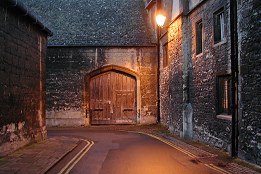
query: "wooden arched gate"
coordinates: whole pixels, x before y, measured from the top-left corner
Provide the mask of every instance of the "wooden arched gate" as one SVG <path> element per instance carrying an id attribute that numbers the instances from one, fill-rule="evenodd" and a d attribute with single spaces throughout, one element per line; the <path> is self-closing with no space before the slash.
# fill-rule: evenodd
<path id="1" fill-rule="evenodd" d="M 116 71 L 109 71 L 104 73 L 103 73 L 93 77 L 90 80 L 90 104 L 91 120 L 91 124 L 136 124 L 136 82 L 135 77 L 131 76 L 127 74 Z"/>

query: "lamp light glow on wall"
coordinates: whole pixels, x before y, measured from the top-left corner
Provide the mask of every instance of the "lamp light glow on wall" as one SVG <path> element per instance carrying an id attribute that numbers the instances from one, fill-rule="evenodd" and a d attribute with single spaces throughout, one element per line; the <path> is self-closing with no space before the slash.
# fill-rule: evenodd
<path id="1" fill-rule="evenodd" d="M 166 16 L 162 15 L 163 14 L 158 14 L 156 17 L 156 22 L 159 27 L 163 27 L 164 24 L 166 19 Z"/>

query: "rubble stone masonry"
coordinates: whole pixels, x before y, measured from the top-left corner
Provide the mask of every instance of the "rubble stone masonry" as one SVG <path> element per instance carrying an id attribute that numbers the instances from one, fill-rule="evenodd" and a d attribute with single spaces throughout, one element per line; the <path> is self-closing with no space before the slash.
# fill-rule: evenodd
<path id="1" fill-rule="evenodd" d="M 239 56 L 239 88 L 241 95 L 239 95 L 239 109 L 240 107 L 239 116 L 239 156 L 244 159 L 252 162 L 256 164 L 261 165 L 261 125 L 260 121 L 261 117 L 261 44 L 261 35 L 260 37 L 261 29 L 261 0 L 239 0 L 238 3 L 238 20 Z"/>
<path id="2" fill-rule="evenodd" d="M 183 86 L 182 74 L 183 76 L 182 67 L 182 16 L 169 26 L 169 33 L 165 37 L 165 42 L 167 42 L 162 44 L 168 43 L 168 66 L 165 67 L 161 66 L 161 76 L 160 84 L 161 88 L 160 92 L 161 96 L 161 111 L 162 123 L 168 124 L 172 132 L 179 134 L 182 130 L 182 119 L 183 97 Z M 164 63 L 161 60 L 161 65 Z"/>
<path id="3" fill-rule="evenodd" d="M 216 92 L 216 81 L 217 76 L 230 74 L 229 39 L 229 10 L 228 1 L 215 1 L 211 0 L 197 6 L 189 11 L 187 15 L 182 15 L 173 20 L 168 28 L 168 34 L 161 39 L 162 42 L 168 42 L 169 65 L 165 67 L 161 67 L 161 77 L 160 81 L 161 89 L 161 111 L 162 123 L 169 126 L 170 131 L 186 138 L 193 138 L 224 149 L 230 150 L 231 121 L 217 118 L 216 109 L 216 103 L 217 99 Z M 224 9 L 225 19 L 225 40 L 217 44 L 214 44 L 213 27 L 213 13 L 222 8 Z M 201 54 L 196 55 L 196 23 L 202 19 L 203 29 L 203 50 Z M 164 63 L 161 60 L 161 65 Z"/>
<path id="4" fill-rule="evenodd" d="M 169 66 L 162 67 L 164 61 L 161 61 L 161 76 L 160 81 L 161 91 L 161 120 L 164 125 L 168 125 L 171 132 L 186 138 L 191 138 L 231 152 L 232 115 L 220 115 L 217 111 L 218 92 L 217 94 L 218 85 L 217 81 L 219 77 L 231 75 L 230 38 L 230 1 L 226 0 L 205 0 L 191 5 L 185 9 L 182 15 L 170 23 L 168 27 L 168 33 L 161 37 L 162 46 L 168 41 Z M 260 85 L 261 81 L 260 60 L 261 55 L 260 36 L 256 33 L 260 33 L 261 3 L 259 0 L 239 0 L 237 5 L 238 9 L 237 13 L 238 19 L 237 23 L 238 45 L 238 65 L 239 70 L 237 94 L 238 100 L 237 112 L 238 116 L 238 157 L 259 165 L 261 164 L 261 126 L 260 122 L 261 104 Z M 214 28 L 213 24 L 215 12 L 219 11 L 221 8 L 224 12 L 224 29 L 225 39 L 217 43 L 214 43 Z M 196 51 L 197 44 L 196 39 L 196 23 L 202 20 L 202 33 L 203 37 L 202 42 L 203 46 L 202 53 L 197 54 Z"/>
<path id="5" fill-rule="evenodd" d="M 156 66 L 157 68 L 156 50 L 154 46 L 146 47 L 92 47 L 78 46 L 70 47 L 67 46 L 63 47 L 48 47 L 47 56 L 47 126 L 56 126 L 88 126 L 90 122 L 89 112 L 87 108 L 88 102 L 85 96 L 87 92 L 85 88 L 86 84 L 85 78 L 90 73 L 101 68 L 112 65 L 124 68 L 132 71 L 139 75 L 139 79 L 136 79 L 137 85 L 137 121 L 141 124 L 145 124 L 156 123 L 157 105 L 156 88 Z"/>
<path id="6" fill-rule="evenodd" d="M 204 3 L 205 4 L 197 6 L 188 16 L 188 24 L 190 32 L 188 32 L 188 37 L 191 37 L 191 44 L 192 72 L 190 91 L 191 101 L 193 109 L 193 138 L 215 146 L 221 148 L 223 148 L 229 151 L 230 147 L 231 121 L 217 118 L 216 108 L 217 96 L 216 87 L 217 77 L 221 75 L 226 75 L 230 74 L 230 66 L 229 47 L 230 43 L 229 30 L 229 10 L 228 1 L 218 0 L 211 0 Z M 221 8 L 224 8 L 225 30 L 225 37 L 224 41 L 214 44 L 213 14 Z M 203 29 L 203 48 L 202 53 L 196 54 L 196 23 L 202 19 Z"/>

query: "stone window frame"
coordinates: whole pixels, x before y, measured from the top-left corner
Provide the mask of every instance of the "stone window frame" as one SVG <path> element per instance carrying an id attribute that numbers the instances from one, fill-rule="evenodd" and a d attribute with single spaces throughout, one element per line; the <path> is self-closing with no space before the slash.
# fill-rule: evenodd
<path id="1" fill-rule="evenodd" d="M 203 53 L 203 33 L 204 35 L 203 30 L 203 20 L 202 19 L 198 20 L 195 24 L 196 40 L 196 55 L 199 55 Z M 200 27 L 200 32 L 199 30 Z"/>
<path id="2" fill-rule="evenodd" d="M 230 120 L 231 122 L 232 114 L 232 110 L 231 106 L 232 102 L 232 89 L 231 91 L 232 83 L 232 77 L 229 73 L 228 75 L 223 75 L 217 76 L 216 85 L 216 92 L 217 95 L 216 100 L 216 108 L 217 118 L 221 119 Z M 222 106 L 226 105 L 225 108 Z M 223 110 L 225 109 L 226 111 Z"/>
<path id="3" fill-rule="evenodd" d="M 225 14 L 224 7 L 221 7 L 221 8 L 213 13 L 213 39 L 214 45 L 222 43 L 226 41 L 225 23 Z"/>

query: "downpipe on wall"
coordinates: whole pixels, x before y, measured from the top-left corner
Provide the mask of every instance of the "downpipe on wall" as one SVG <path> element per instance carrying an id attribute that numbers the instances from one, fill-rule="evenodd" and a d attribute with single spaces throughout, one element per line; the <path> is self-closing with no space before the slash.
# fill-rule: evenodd
<path id="1" fill-rule="evenodd" d="M 157 31 L 157 62 L 158 60 L 157 65 L 158 63 L 157 68 L 157 123 L 159 124 L 161 123 L 160 110 L 160 41 L 161 29 L 158 25 L 156 29 Z M 156 5 L 157 8 L 157 11 L 160 11 L 161 9 L 161 0 L 157 0 L 157 5 L 156 3 L 157 7 Z"/>
<path id="2" fill-rule="evenodd" d="M 237 96 L 238 88 L 238 44 L 237 25 L 237 0 L 230 0 L 230 22 L 231 50 L 231 63 L 232 83 L 232 123 L 231 148 L 231 156 L 235 158 L 238 154 L 238 105 L 238 94 Z"/>
<path id="3" fill-rule="evenodd" d="M 157 65 L 158 63 L 157 68 L 157 122 L 159 125 L 161 121 L 160 114 L 160 28 L 161 27 L 157 26 L 157 61 L 158 59 Z"/>

